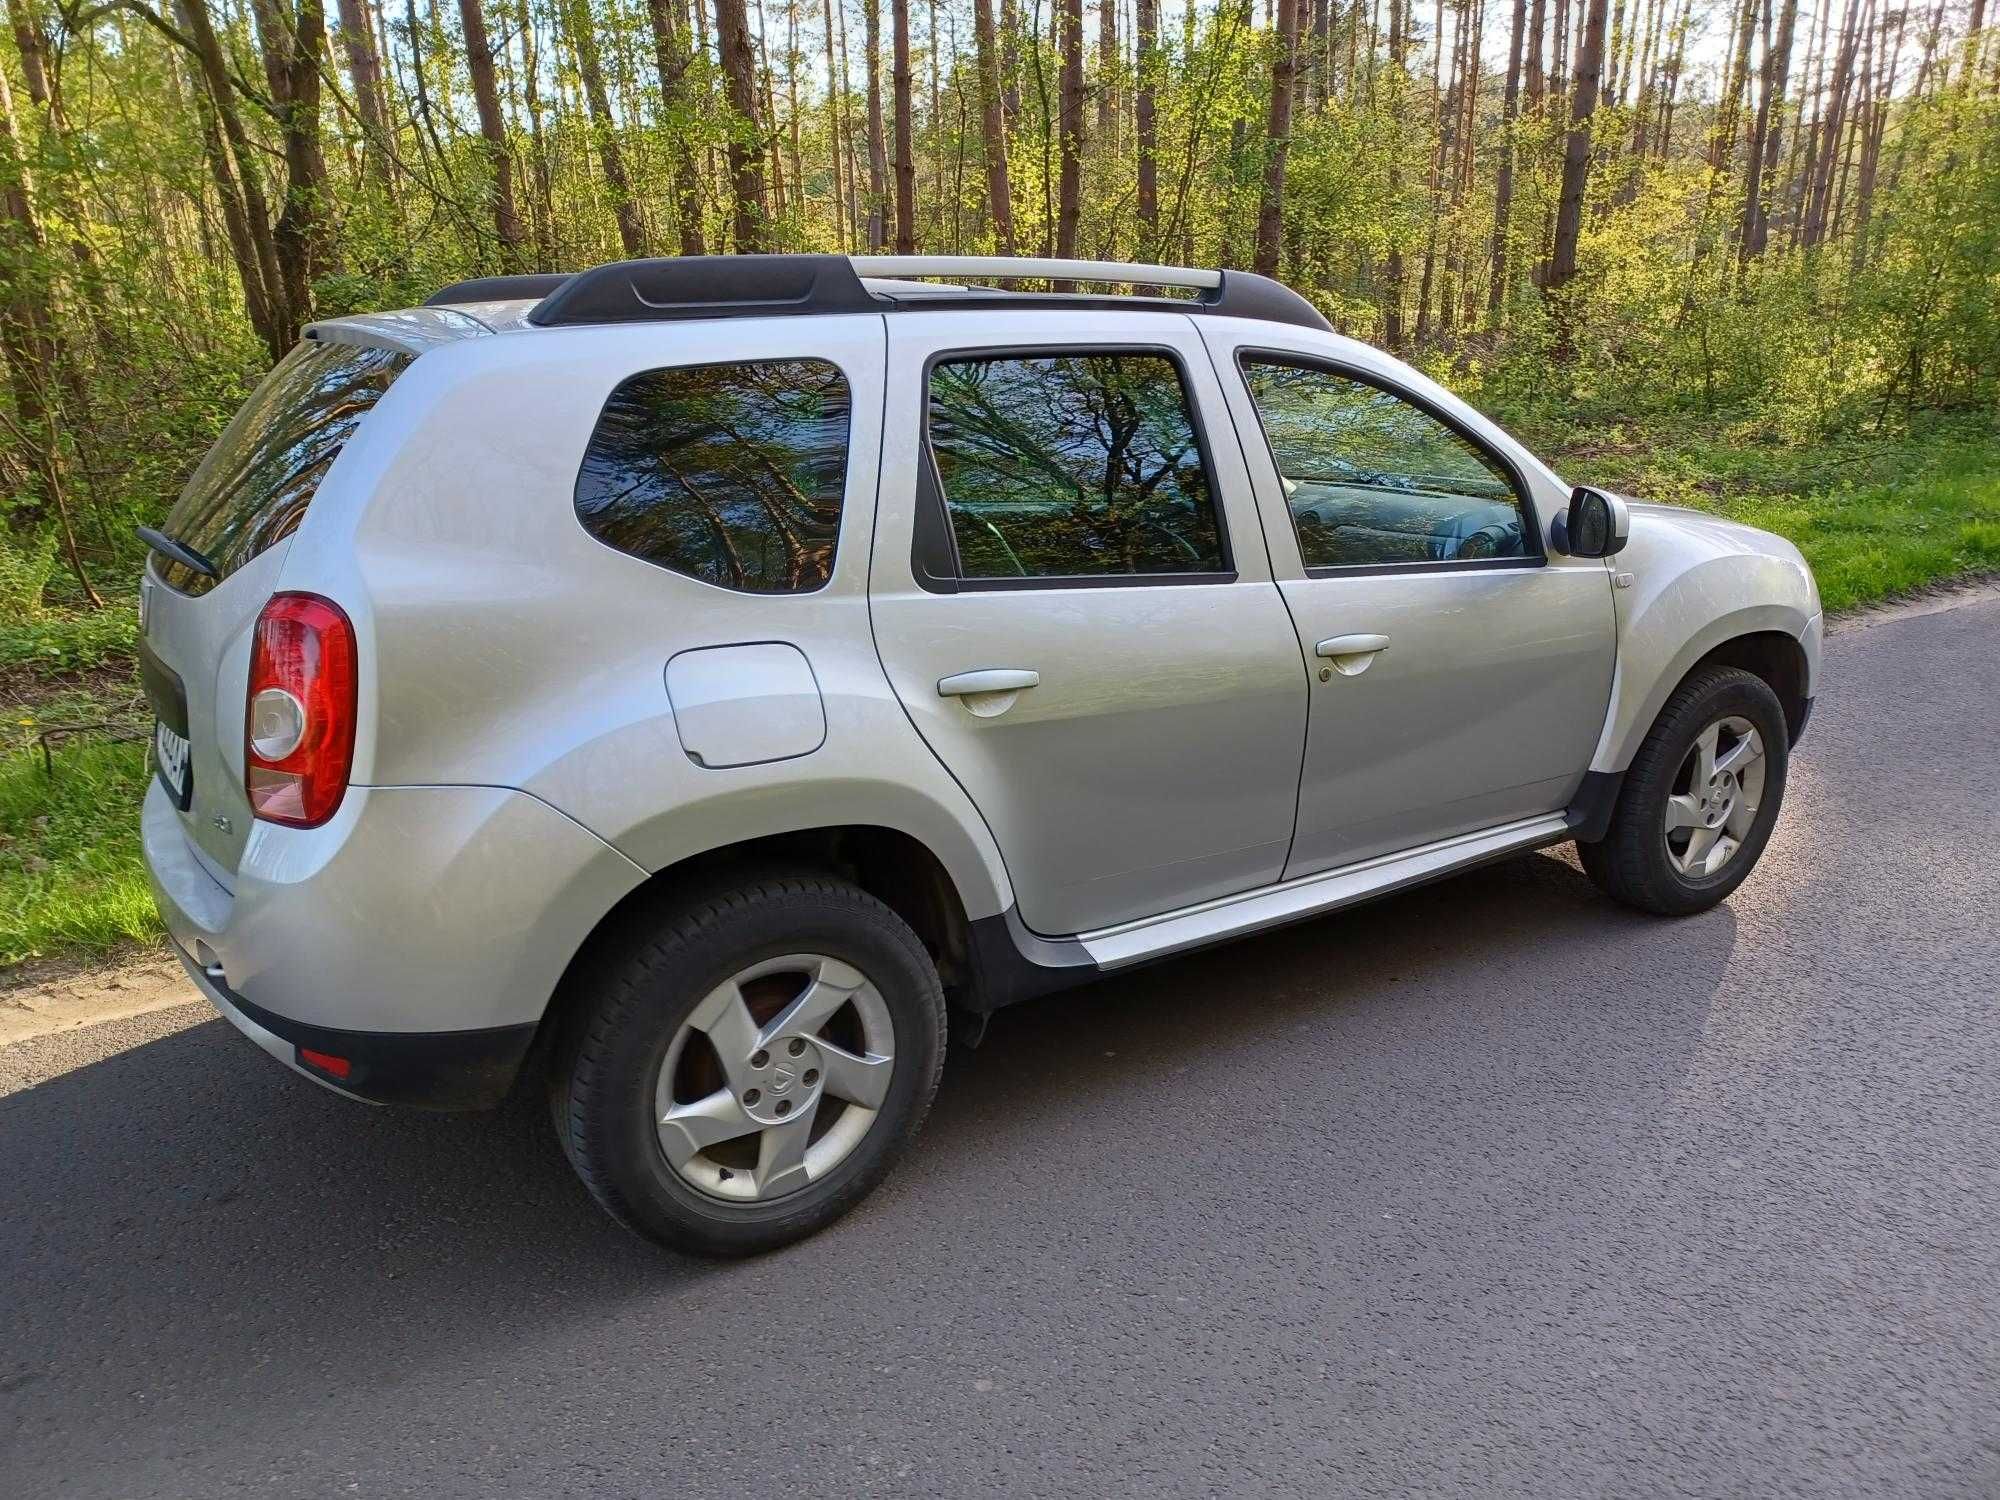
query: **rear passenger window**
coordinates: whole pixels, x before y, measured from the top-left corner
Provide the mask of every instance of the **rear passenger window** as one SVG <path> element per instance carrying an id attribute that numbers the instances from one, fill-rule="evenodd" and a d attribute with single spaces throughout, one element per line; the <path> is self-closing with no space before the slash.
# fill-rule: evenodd
<path id="1" fill-rule="evenodd" d="M 946 360 L 934 365 L 929 383 L 929 436 L 963 579 L 991 579 L 1221 573 L 1227 565 L 1207 470 L 1179 368 L 1168 355 L 1131 353 L 986 356 Z"/>
<path id="2" fill-rule="evenodd" d="M 849 388 L 839 369 L 828 361 L 805 359 L 661 369 L 630 377 L 614 390 L 592 435 L 576 485 L 575 506 L 586 531 L 609 546 L 676 572 L 719 586 L 754 593 L 804 592 L 822 587 L 830 577 L 841 511 L 850 423 Z"/>

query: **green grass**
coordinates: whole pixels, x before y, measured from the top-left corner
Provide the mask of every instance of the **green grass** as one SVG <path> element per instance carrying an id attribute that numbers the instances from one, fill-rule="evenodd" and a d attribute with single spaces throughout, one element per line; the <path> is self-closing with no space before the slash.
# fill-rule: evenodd
<path id="1" fill-rule="evenodd" d="M 1603 485 L 1642 499 L 1692 506 L 1779 533 L 1798 543 L 1815 572 L 1826 608 L 1837 611 L 1870 604 L 1960 575 L 2000 570 L 2000 436 L 1989 423 L 1937 423 L 1893 439 L 1855 437 L 1800 445 L 1777 445 L 1723 433 L 1642 433 L 1620 430 L 1574 435 L 1547 448 L 1551 461 L 1567 479 Z"/>
<path id="2" fill-rule="evenodd" d="M 85 615 L 51 614 L 0 623 L 0 966 L 51 953 L 98 953 L 132 939 L 152 940 L 161 933 L 140 859 L 137 812 L 147 776 L 144 743 L 119 737 L 142 733 L 151 721 L 135 678 L 132 653 L 135 619 L 129 600 Z M 46 763 L 39 739 L 45 732 L 68 729 L 51 737 Z"/>
<path id="3" fill-rule="evenodd" d="M 1935 423 L 1905 435 L 1786 446 L 1752 432 L 1619 428 L 1521 433 L 1569 479 L 1600 484 L 1646 499 L 1695 506 L 1779 532 L 1796 540 L 1812 564 L 1830 611 L 1867 604 L 1965 573 L 2000 569 L 2000 435 L 1990 423 Z M 150 720 L 132 673 L 133 609 L 122 599 L 100 613 L 55 613 L 0 624 L 0 967 L 50 953 L 96 954 L 160 932 L 140 862 L 136 814 L 147 776 L 142 743 L 112 741 L 107 734 L 145 730 Z M 51 725 L 109 726 L 56 741 L 52 774 L 45 774 L 36 736 Z"/>
<path id="4" fill-rule="evenodd" d="M 130 939 L 153 939 L 161 931 L 139 855 L 138 810 L 147 775 L 143 744 L 100 742 L 68 745 L 56 751 L 54 776 L 45 775 L 38 753 L 15 751 L 0 761 L 0 965 L 54 952 L 99 952 Z"/>

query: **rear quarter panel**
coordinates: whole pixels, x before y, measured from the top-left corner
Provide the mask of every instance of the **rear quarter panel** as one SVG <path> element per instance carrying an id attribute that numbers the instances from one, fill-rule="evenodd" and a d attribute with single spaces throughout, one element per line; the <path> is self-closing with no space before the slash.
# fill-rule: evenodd
<path id="1" fill-rule="evenodd" d="M 436 348 L 417 360 L 390 394 L 403 396 L 343 476 L 344 505 L 313 509 L 288 560 L 284 587 L 321 591 L 349 606 L 362 653 L 363 692 L 353 780 L 371 786 L 478 785 L 523 789 L 570 816 L 648 872 L 742 839 L 818 826 L 859 823 L 900 829 L 931 847 L 955 879 L 970 916 L 993 915 L 1012 903 L 1003 864 L 974 807 L 917 738 L 884 678 L 869 629 L 866 581 L 879 463 L 884 337 L 880 315 L 521 331 Z M 665 366 L 800 357 L 828 358 L 843 369 L 854 415 L 841 526 L 830 583 L 814 594 L 754 595 L 718 588 L 618 552 L 585 532 L 574 511 L 579 462 L 608 395 L 628 375 Z M 825 704 L 826 740 L 812 753 L 767 764 L 706 769 L 688 756 L 675 727 L 665 681 L 666 662 L 684 650 L 758 642 L 787 642 L 807 656 Z"/>

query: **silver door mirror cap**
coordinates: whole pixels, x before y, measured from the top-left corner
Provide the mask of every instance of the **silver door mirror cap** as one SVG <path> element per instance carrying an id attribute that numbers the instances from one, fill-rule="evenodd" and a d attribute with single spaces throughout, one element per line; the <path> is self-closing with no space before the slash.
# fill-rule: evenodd
<path id="1" fill-rule="evenodd" d="M 1607 558 L 1623 550 L 1630 538 L 1630 510 L 1625 500 L 1606 491 L 1588 486 L 1578 486 L 1573 490 L 1567 512 L 1555 519 L 1552 541 L 1557 549 L 1569 555 L 1584 558 Z"/>

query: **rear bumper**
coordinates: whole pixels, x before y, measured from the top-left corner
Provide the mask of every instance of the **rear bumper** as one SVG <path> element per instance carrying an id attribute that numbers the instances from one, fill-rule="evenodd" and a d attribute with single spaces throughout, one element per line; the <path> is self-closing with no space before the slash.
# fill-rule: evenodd
<path id="1" fill-rule="evenodd" d="M 339 1030 L 294 1022 L 257 1006 L 227 988 L 217 976 L 176 944 L 176 952 L 187 972 L 218 1012 L 259 1048 L 290 1069 L 338 1093 L 367 1103 L 447 1110 L 481 1109 L 499 1103 L 511 1086 L 537 1031 L 533 1024 L 469 1031 L 434 1033 L 377 1033 Z"/>
<path id="2" fill-rule="evenodd" d="M 149 788 L 142 816 L 142 845 L 159 912 L 193 979 L 217 1008 L 267 1052 L 330 1087 L 372 1101 L 461 1108 L 492 1102 L 505 1092 L 570 958 L 601 917 L 643 877 L 639 868 L 570 819 L 528 794 L 491 787 L 351 788 L 335 818 L 319 829 L 298 830 L 260 824 L 251 831 L 230 890 L 197 858 L 170 798 L 156 780 Z M 344 1079 L 300 1063 L 300 1047 L 348 1061 Z"/>

